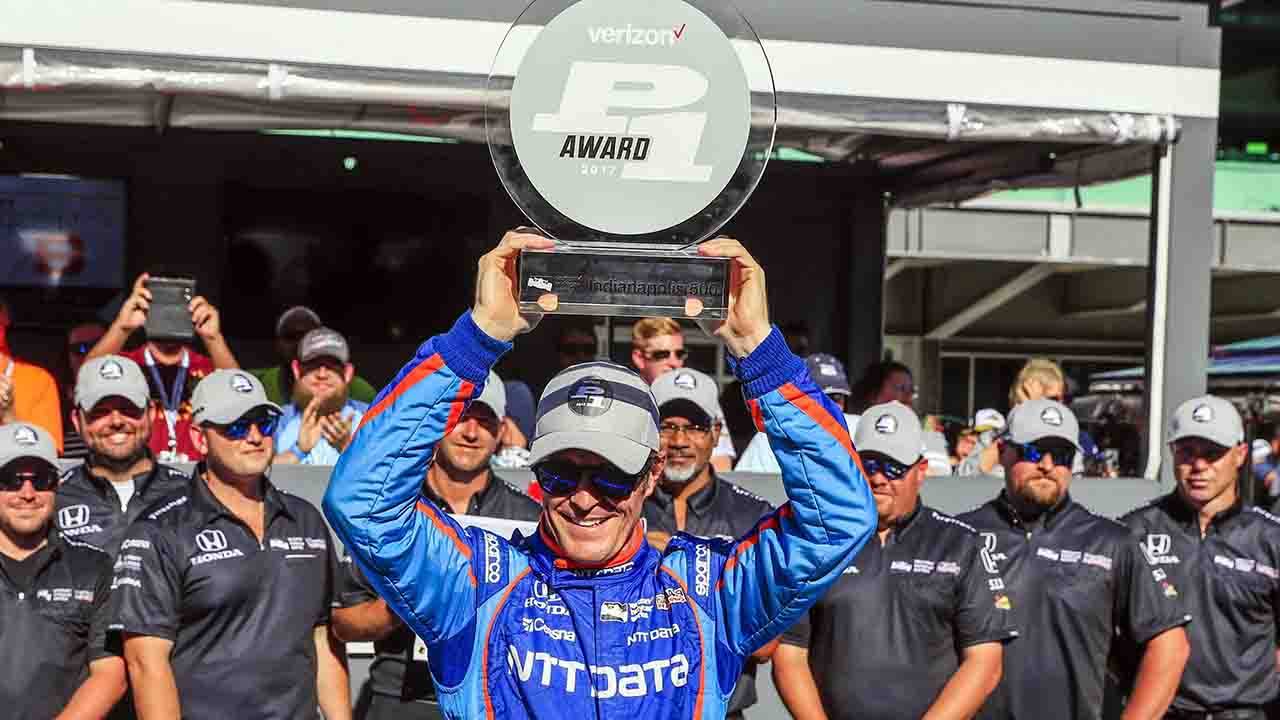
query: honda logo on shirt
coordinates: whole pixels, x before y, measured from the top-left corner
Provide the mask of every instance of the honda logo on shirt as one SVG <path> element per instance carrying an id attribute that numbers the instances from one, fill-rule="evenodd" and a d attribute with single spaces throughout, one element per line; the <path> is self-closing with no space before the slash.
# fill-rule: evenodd
<path id="1" fill-rule="evenodd" d="M 206 553 L 210 553 L 220 551 L 226 549 L 228 544 L 225 534 L 219 530 L 206 530 L 199 533 L 196 537 L 196 543 L 201 552 Z"/>
<path id="2" fill-rule="evenodd" d="M 82 504 L 69 506 L 58 511 L 58 523 L 61 529 L 65 530 L 78 528 L 87 525 L 90 519 L 90 509 L 88 505 Z"/>
<path id="3" fill-rule="evenodd" d="M 1171 536 L 1167 534 L 1147 534 L 1147 548 L 1149 553 L 1154 556 L 1167 555 L 1171 547 Z"/>

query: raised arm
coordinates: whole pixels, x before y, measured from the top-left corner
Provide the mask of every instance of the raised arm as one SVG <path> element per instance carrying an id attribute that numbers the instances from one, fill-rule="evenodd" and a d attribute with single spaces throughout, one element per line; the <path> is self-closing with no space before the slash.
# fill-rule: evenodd
<path id="1" fill-rule="evenodd" d="M 429 645 L 464 630 L 474 617 L 477 605 L 477 575 L 472 558 L 484 557 L 481 531 L 466 531 L 421 494 L 421 483 L 437 443 L 452 429 L 473 397 L 479 396 L 493 363 L 511 347 L 510 341 L 531 324 L 521 318 L 513 294 L 514 257 L 522 247 L 545 247 L 549 240 L 508 234 L 497 249 L 481 257 L 475 308 L 461 317 L 450 331 L 427 341 L 364 415 L 361 426 L 335 468 L 322 507 L 359 569 L 392 609 Z"/>
<path id="2" fill-rule="evenodd" d="M 700 246 L 703 254 L 731 258 L 732 285 L 729 318 L 715 330 L 737 361 L 731 361 L 759 429 L 766 433 L 782 471 L 782 479 L 789 501 L 757 524 L 756 528 L 728 548 L 713 576 L 723 614 L 721 642 L 743 657 L 783 632 L 817 601 L 871 535 L 878 523 L 875 504 L 841 413 L 811 380 L 803 362 L 788 349 L 780 331 L 769 326 L 763 270 L 737 241 L 719 238 Z"/>

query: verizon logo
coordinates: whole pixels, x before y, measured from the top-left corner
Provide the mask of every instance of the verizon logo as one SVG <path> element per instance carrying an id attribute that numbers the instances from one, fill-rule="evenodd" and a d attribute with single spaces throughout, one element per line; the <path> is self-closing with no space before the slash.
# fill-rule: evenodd
<path id="1" fill-rule="evenodd" d="M 682 39 L 687 24 L 683 24 L 677 28 L 641 28 L 628 25 L 617 27 L 592 27 L 587 30 L 590 42 L 594 44 L 619 45 L 673 46 Z"/>

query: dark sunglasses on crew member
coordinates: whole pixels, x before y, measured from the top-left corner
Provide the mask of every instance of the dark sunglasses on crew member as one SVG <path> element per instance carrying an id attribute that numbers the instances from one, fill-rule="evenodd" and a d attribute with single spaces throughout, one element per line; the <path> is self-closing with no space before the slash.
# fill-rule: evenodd
<path id="1" fill-rule="evenodd" d="M 244 440 L 249 434 L 251 427 L 256 426 L 263 437 L 272 436 L 280 419 L 279 415 L 272 413 L 264 413 L 243 417 L 228 425 L 209 424 L 228 440 Z"/>
<path id="2" fill-rule="evenodd" d="M 879 473 L 892 480 L 898 480 L 905 476 L 914 464 L 904 464 L 881 455 L 862 455 L 861 461 L 864 472 L 869 476 Z"/>
<path id="3" fill-rule="evenodd" d="M 638 474 L 629 474 L 610 464 L 592 467 L 585 467 L 569 463 L 548 463 L 536 464 L 532 469 L 542 491 L 549 496 L 562 496 L 576 491 L 582 478 L 587 477 L 592 485 L 603 495 L 611 499 L 620 500 L 630 496 L 649 470 L 649 464 Z"/>
<path id="4" fill-rule="evenodd" d="M 44 492 L 56 490 L 59 480 L 59 473 L 53 468 L 44 467 L 39 469 L 31 469 L 27 468 L 17 469 L 6 468 L 0 472 L 0 491 L 15 492 L 21 490 L 26 481 L 30 481 L 34 489 L 39 492 Z"/>
<path id="5" fill-rule="evenodd" d="M 1025 444 L 1010 442 L 1023 462 L 1039 463 L 1045 455 L 1050 455 L 1055 466 L 1072 469 L 1076 453 L 1075 448 L 1062 444 L 1047 444 L 1029 443 Z"/>
<path id="6" fill-rule="evenodd" d="M 687 357 L 688 353 L 687 349 L 669 350 L 664 349 L 660 350 L 649 351 L 645 353 L 646 358 L 650 360 L 657 361 L 667 360 L 673 353 L 677 359 L 683 360 Z"/>

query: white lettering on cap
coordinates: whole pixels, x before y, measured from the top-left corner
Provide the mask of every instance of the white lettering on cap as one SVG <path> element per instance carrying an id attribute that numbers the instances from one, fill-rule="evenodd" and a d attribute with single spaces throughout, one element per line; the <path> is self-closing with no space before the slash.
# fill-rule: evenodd
<path id="1" fill-rule="evenodd" d="M 1207 404 L 1200 404 L 1192 411 L 1191 415 L 1192 419 L 1199 423 L 1206 424 L 1214 421 L 1214 412 L 1212 407 Z"/>
<path id="2" fill-rule="evenodd" d="M 30 446 L 38 444 L 38 437 L 36 433 L 32 428 L 25 426 L 19 426 L 14 430 L 13 438 L 16 443 L 20 445 Z"/>
<path id="3" fill-rule="evenodd" d="M 895 417 L 889 414 L 885 414 L 876 419 L 873 429 L 882 434 L 893 434 L 897 432 L 899 426 L 898 421 Z"/>
<path id="4" fill-rule="evenodd" d="M 819 373 L 824 376 L 838 376 L 839 373 L 834 365 L 829 363 L 821 363 L 819 366 Z"/>
<path id="5" fill-rule="evenodd" d="M 107 380 L 119 380 L 123 378 L 124 372 L 122 366 L 116 361 L 112 360 L 108 360 L 101 365 L 99 369 L 99 374 L 102 379 Z"/>
<path id="6" fill-rule="evenodd" d="M 237 392 L 244 394 L 249 394 L 253 392 L 253 383 L 247 376 L 241 373 L 237 373 L 232 375 L 230 379 L 230 387 Z"/>
<path id="7" fill-rule="evenodd" d="M 678 373 L 673 379 L 673 384 L 677 387 L 682 389 L 691 391 L 695 389 L 696 385 L 696 379 L 691 373 Z"/>
<path id="8" fill-rule="evenodd" d="M 1057 427 L 1062 425 L 1064 421 L 1061 412 L 1055 407 L 1047 407 L 1041 412 L 1040 417 L 1042 421 L 1048 425 Z"/>

